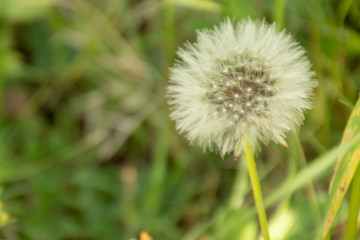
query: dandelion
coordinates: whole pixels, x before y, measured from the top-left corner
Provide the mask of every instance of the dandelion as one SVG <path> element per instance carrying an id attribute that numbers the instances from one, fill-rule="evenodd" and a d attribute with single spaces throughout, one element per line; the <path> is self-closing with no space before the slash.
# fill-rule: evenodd
<path id="1" fill-rule="evenodd" d="M 187 43 L 184 48 L 177 51 L 180 59 L 170 71 L 170 85 L 168 89 L 168 100 L 171 107 L 171 117 L 176 121 L 177 129 L 187 137 L 192 144 L 196 144 L 204 148 L 217 149 L 223 157 L 226 153 L 234 152 L 235 159 L 243 152 L 247 141 L 252 149 L 257 148 L 259 140 L 265 144 L 272 140 L 287 147 L 284 137 L 287 131 L 292 130 L 303 122 L 305 110 L 311 107 L 310 98 L 317 83 L 313 78 L 314 74 L 311 70 L 311 64 L 305 55 L 305 51 L 287 32 L 277 30 L 275 24 L 270 25 L 263 21 L 254 21 L 249 18 L 235 25 L 228 19 L 212 30 L 199 30 L 196 43 Z"/>
<path id="2" fill-rule="evenodd" d="M 184 49 L 179 49 L 178 54 L 181 58 L 171 70 L 170 83 L 168 90 L 169 103 L 171 107 L 171 116 L 176 122 L 178 130 L 186 135 L 190 142 L 204 147 L 217 148 L 223 157 L 227 152 L 234 152 L 235 159 L 244 151 L 259 219 L 264 239 L 270 240 L 265 209 L 253 152 L 259 140 L 267 144 L 270 139 L 287 147 L 284 133 L 293 129 L 303 122 L 305 110 L 311 107 L 310 98 L 317 83 L 313 78 L 314 73 L 310 70 L 311 64 L 305 56 L 305 50 L 286 32 L 277 30 L 275 24 L 270 25 L 263 21 L 253 21 L 249 18 L 240 22 L 236 26 L 228 19 L 212 30 L 203 30 L 198 32 L 197 42 L 192 44 L 186 44 Z"/>

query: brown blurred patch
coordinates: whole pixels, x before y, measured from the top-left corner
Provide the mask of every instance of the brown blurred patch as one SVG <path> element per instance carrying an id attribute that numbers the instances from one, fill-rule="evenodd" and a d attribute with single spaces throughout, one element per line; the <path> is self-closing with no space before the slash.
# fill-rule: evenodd
<path id="1" fill-rule="evenodd" d="M 13 117 L 17 117 L 23 113 L 24 106 L 25 106 L 28 99 L 28 97 L 24 90 L 20 88 L 16 87 L 9 87 L 5 89 L 3 97 L 3 108 L 5 116 Z"/>

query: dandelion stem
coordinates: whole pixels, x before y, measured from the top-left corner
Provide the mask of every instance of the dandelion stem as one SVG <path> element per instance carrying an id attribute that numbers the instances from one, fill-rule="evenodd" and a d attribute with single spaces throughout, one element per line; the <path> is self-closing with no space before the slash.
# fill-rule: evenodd
<path id="1" fill-rule="evenodd" d="M 360 193 L 359 189 L 360 185 L 360 166 L 358 166 L 354 176 L 351 188 L 350 205 L 348 219 L 345 236 L 345 240 L 353 240 L 356 238 L 357 226 L 357 219 L 359 210 L 360 198 Z"/>
<path id="2" fill-rule="evenodd" d="M 250 145 L 247 139 L 245 141 L 245 156 L 248 170 L 253 190 L 253 193 L 255 201 L 257 211 L 261 227 L 264 240 L 270 240 L 270 237 L 268 229 L 267 219 L 263 201 L 261 189 L 255 161 L 253 153 Z"/>

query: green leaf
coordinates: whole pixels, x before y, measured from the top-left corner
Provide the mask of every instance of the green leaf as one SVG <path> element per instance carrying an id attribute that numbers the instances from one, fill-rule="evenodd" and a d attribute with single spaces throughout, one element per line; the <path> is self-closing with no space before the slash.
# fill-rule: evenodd
<path id="1" fill-rule="evenodd" d="M 335 168 L 330 187 L 330 195 L 328 199 L 328 209 L 326 217 L 323 228 L 323 239 L 327 239 L 333 221 L 342 201 L 347 190 L 353 178 L 355 172 L 360 161 L 360 141 L 357 144 L 344 154 L 339 157 Z M 360 132 L 360 98 L 353 110 L 344 132 L 341 145 L 343 144 L 351 139 Z"/>

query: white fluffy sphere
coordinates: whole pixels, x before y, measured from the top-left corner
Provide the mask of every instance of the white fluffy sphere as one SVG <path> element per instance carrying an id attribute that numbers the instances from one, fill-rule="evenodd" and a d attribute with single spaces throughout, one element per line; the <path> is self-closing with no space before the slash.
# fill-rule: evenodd
<path id="1" fill-rule="evenodd" d="M 266 143 L 270 140 L 286 145 L 284 138 L 286 131 L 292 130 L 303 122 L 305 110 L 311 108 L 311 97 L 313 90 L 317 85 L 317 81 L 313 79 L 314 74 L 311 70 L 311 64 L 305 55 L 305 51 L 286 31 L 279 31 L 274 24 L 270 25 L 263 21 L 254 21 L 249 18 L 240 22 L 235 25 L 228 19 L 212 30 L 198 30 L 197 42 L 186 44 L 184 48 L 178 51 L 179 60 L 170 71 L 170 84 L 168 88 L 168 100 L 171 112 L 171 116 L 176 122 L 177 129 L 187 137 L 191 143 L 212 149 L 216 147 L 222 155 L 233 151 L 236 158 L 244 149 L 245 138 L 255 149 L 259 140 Z"/>

